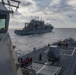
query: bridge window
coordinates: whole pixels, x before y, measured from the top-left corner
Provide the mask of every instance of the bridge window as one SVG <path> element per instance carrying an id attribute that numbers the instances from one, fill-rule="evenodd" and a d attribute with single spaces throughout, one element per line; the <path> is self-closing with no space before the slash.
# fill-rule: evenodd
<path id="1" fill-rule="evenodd" d="M 4 15 L 0 15 L 0 30 L 4 30 L 5 28 L 5 16 Z"/>

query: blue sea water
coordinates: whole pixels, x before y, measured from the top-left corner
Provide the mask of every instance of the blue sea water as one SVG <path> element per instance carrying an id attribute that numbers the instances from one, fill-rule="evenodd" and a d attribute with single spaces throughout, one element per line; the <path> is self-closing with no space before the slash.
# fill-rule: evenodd
<path id="1" fill-rule="evenodd" d="M 25 54 L 26 54 L 32 51 L 34 47 L 39 48 L 43 47 L 43 46 L 48 44 L 49 42 L 51 44 L 61 39 L 62 40 L 66 38 L 72 37 L 73 38 L 76 40 L 76 29 L 74 28 L 56 28 L 51 32 L 43 34 L 40 34 L 36 35 L 38 34 L 34 35 L 20 36 L 15 34 L 13 29 L 10 29 L 9 32 L 14 46 L 15 44 L 16 48 L 16 51 L 19 50 Z"/>

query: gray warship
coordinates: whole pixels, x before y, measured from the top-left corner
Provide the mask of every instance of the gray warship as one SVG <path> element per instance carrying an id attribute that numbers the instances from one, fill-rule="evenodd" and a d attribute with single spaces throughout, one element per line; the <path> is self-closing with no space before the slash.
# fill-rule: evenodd
<path id="1" fill-rule="evenodd" d="M 33 62 L 32 60 L 34 59 L 32 58 L 33 59 L 29 58 L 29 56 L 26 60 L 25 56 L 23 61 L 23 58 L 21 64 L 18 59 L 20 59 L 16 56 L 15 51 L 15 46 L 13 46 L 10 36 L 8 32 L 8 29 L 10 17 L 10 15 L 9 17 L 10 13 L 13 13 L 13 11 L 8 9 L 5 7 L 6 5 L 11 7 L 9 8 L 14 7 L 19 8 L 20 1 L 14 0 L 6 0 L 9 2 L 5 3 L 4 0 L 1 1 L 3 2 L 0 2 L 0 75 L 41 75 L 39 74 L 40 72 L 39 70 L 36 74 L 36 72 L 33 68 L 32 66 Z M 55 67 L 51 67 L 55 72 L 52 73 L 55 74 L 58 70 L 59 68 L 56 67 L 55 70 L 53 68 Z M 15 2 L 16 2 L 16 5 L 18 2 L 18 6 L 13 5 L 10 3 Z M 29 68 L 28 67 L 30 67 L 31 65 L 31 69 Z M 43 66 L 42 64 L 41 68 Z M 50 73 L 52 74 L 51 71 Z M 27 67 L 26 66 L 27 63 Z"/>
<path id="2" fill-rule="evenodd" d="M 9 15 L 9 14 L 13 12 L 14 11 L 9 10 L 4 6 L 6 5 L 11 6 L 18 8 L 19 8 L 19 4 L 20 2 L 16 0 L 8 0 L 8 3 L 5 3 L 4 0 L 1 1 L 3 2 L 0 2 L 0 75 L 76 75 L 76 41 L 72 38 L 67 39 L 58 41 L 51 45 L 52 44 L 48 44 L 48 45 L 38 49 L 34 48 L 33 51 L 25 55 L 20 56 L 16 56 L 15 50 L 15 46 L 13 46 L 10 36 L 8 32 L 9 20 L 10 20 Z M 10 3 L 10 1 L 17 2 L 18 4 L 18 6 L 12 5 Z"/>
<path id="3" fill-rule="evenodd" d="M 25 28 L 24 26 L 23 30 L 17 30 L 13 31 L 16 33 L 14 34 L 21 35 L 27 35 L 40 34 L 49 32 L 53 32 L 52 31 L 54 27 L 50 24 L 47 23 L 46 25 L 45 22 L 41 20 L 33 19 L 28 23 L 25 23 Z"/>
<path id="4" fill-rule="evenodd" d="M 35 48 L 30 52 L 25 55 L 21 56 L 22 60 L 22 63 L 20 60 L 21 66 L 21 67 L 25 68 L 26 66 L 28 69 L 32 69 L 35 70 L 36 74 L 35 74 L 31 74 L 34 75 L 38 74 L 36 75 L 76 75 L 76 41 L 72 38 L 66 38 L 68 39 L 61 40 L 57 42 L 55 42 L 52 44 L 48 44 L 47 46 L 43 46 L 43 47 L 38 49 L 36 48 Z M 29 66 L 28 66 L 31 62 L 27 64 L 28 63 L 26 62 L 31 60 L 32 57 L 32 64 Z"/>
<path id="5" fill-rule="evenodd" d="M 13 45 L 9 34 L 8 31 L 8 29 L 10 17 L 10 15 L 9 17 L 10 13 L 13 13 L 13 10 L 11 10 L 7 9 L 6 5 L 9 6 L 11 7 L 9 8 L 14 7 L 19 8 L 20 1 L 14 0 L 6 0 L 9 2 L 6 2 L 3 0 L 0 2 L 0 75 L 23 75 L 20 66 L 18 69 L 17 65 L 19 64 L 17 60 L 16 53 L 15 55 L 15 50 L 13 49 Z M 18 6 L 11 4 L 12 2 L 18 4 Z"/>

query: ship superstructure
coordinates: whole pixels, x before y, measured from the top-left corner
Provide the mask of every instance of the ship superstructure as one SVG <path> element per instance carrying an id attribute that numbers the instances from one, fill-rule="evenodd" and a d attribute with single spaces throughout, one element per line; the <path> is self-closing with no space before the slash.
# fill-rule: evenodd
<path id="1" fill-rule="evenodd" d="M 21 68 L 16 65 L 20 65 L 19 64 L 17 60 L 17 56 L 16 58 L 15 52 L 13 48 L 13 47 L 10 36 L 9 35 L 8 30 L 9 20 L 9 16 L 10 12 L 13 12 L 9 10 L 5 7 L 5 4 L 8 5 L 10 4 L 8 3 L 6 3 L 2 0 L 2 2 L 0 2 L 0 75 L 22 75 Z M 12 6 L 14 5 L 9 5 L 11 6 Z M 15 1 L 17 0 L 13 0 Z"/>
<path id="2" fill-rule="evenodd" d="M 13 11 L 9 11 L 5 6 L 5 4 L 8 5 L 12 6 L 14 5 L 10 5 L 9 0 L 8 0 L 8 4 L 3 2 L 3 0 L 2 1 L 0 4 L 0 75 L 76 75 L 76 41 L 74 41 L 71 37 L 70 39 L 66 39 L 62 41 L 61 40 L 57 42 L 52 45 L 53 44 L 48 44 L 48 46 L 44 46 L 44 47 L 38 49 L 34 48 L 34 51 L 33 51 L 28 54 L 22 56 L 17 59 L 17 56 L 15 54 L 14 47 L 12 43 L 11 39 L 8 32 L 9 18 L 9 13 Z M 39 26 L 42 27 L 46 27 L 44 26 L 48 27 L 50 25 L 44 25 L 44 21 L 39 21 L 33 20 L 29 23 L 27 27 L 27 24 L 22 31 L 23 34 L 23 31 L 28 31 L 28 29 L 29 27 L 31 31 L 33 30 L 37 30 L 38 27 L 39 30 Z M 33 24 L 32 25 L 32 21 L 34 21 L 35 24 Z M 19 2 L 15 0 L 14 0 L 10 0 L 12 1 Z M 38 26 L 36 27 L 36 24 L 38 24 Z M 35 27 L 37 28 L 34 29 L 33 27 Z M 31 26 L 31 25 L 34 26 L 32 27 Z M 14 7 L 16 7 L 15 5 Z M 34 32 L 33 34 L 35 34 Z"/>
<path id="3" fill-rule="evenodd" d="M 47 23 L 46 25 L 45 22 L 41 20 L 32 19 L 29 23 L 25 23 L 25 28 L 24 26 L 23 30 L 15 30 L 15 34 L 20 35 L 27 35 L 40 34 L 48 32 L 52 32 L 52 31 L 54 27 L 50 24 Z"/>

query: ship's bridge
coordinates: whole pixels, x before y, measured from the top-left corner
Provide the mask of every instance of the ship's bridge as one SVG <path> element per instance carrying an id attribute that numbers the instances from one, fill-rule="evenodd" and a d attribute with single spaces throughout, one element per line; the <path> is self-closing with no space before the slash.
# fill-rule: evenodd
<path id="1" fill-rule="evenodd" d="M 9 19 L 9 11 L 0 1 L 0 40 L 2 40 L 2 39 L 7 32 L 8 31 Z"/>
<path id="2" fill-rule="evenodd" d="M 9 15 L 10 11 L 5 7 L 5 5 L 0 2 L 0 75 L 22 75 L 21 68 L 16 66 L 19 64 L 16 57 L 15 52 L 13 48 L 12 42 L 10 38 L 9 33 L 6 31 L 8 31 L 9 19 Z"/>
<path id="3" fill-rule="evenodd" d="M 0 33 L 6 33 L 8 29 L 8 24 L 9 26 L 8 22 L 9 24 L 9 12 L 5 6 L 0 2 Z"/>

